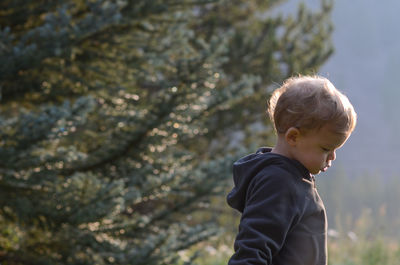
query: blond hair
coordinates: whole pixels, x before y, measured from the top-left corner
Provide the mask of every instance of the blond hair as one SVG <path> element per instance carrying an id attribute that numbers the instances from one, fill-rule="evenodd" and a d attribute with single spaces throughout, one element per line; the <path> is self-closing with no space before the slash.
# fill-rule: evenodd
<path id="1" fill-rule="evenodd" d="M 347 134 L 352 132 L 355 128 L 357 116 L 352 105 L 346 96 L 336 89 L 332 83 L 328 79 L 318 76 L 299 76 L 287 79 L 280 88 L 276 89 L 272 94 L 268 104 L 268 113 L 273 123 L 278 134 L 285 133 L 290 127 L 303 128 L 308 130 L 313 129 L 318 129 L 327 124 L 332 125 L 333 132 Z"/>

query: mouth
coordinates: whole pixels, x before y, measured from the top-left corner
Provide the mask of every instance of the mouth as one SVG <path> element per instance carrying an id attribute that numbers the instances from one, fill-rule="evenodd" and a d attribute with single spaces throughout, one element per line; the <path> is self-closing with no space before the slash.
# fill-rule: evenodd
<path id="1" fill-rule="evenodd" d="M 331 166 L 327 166 L 321 169 L 322 172 L 328 171 L 326 170 Z"/>

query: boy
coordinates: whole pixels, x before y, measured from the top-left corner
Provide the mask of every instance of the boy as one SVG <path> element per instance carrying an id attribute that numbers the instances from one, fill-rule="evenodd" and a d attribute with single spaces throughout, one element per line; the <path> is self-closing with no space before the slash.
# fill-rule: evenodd
<path id="1" fill-rule="evenodd" d="M 255 153 L 244 157 L 234 163 L 233 170 L 235 187 L 228 195 L 227 200 L 228 204 L 242 213 L 239 229 L 234 245 L 235 252 L 229 261 L 230 265 L 327 265 L 327 225 L 325 209 L 316 189 L 313 175 L 327 170 L 336 156 L 335 151 L 344 144 L 354 129 L 356 122 L 356 114 L 348 98 L 338 91 L 329 80 L 318 76 L 302 76 L 288 79 L 281 87 L 274 91 L 270 100 L 268 112 L 276 130 L 277 140 L 274 148 L 261 148 Z"/>

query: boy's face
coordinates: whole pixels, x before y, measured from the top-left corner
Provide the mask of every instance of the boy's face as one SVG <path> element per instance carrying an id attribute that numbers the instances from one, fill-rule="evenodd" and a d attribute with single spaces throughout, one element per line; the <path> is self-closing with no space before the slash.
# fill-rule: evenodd
<path id="1" fill-rule="evenodd" d="M 332 161 L 336 159 L 336 150 L 343 146 L 350 134 L 340 134 L 334 133 L 327 125 L 318 130 L 300 131 L 296 138 L 295 144 L 293 147 L 293 158 L 300 162 L 313 174 L 317 174 L 328 169 L 331 165 Z"/>

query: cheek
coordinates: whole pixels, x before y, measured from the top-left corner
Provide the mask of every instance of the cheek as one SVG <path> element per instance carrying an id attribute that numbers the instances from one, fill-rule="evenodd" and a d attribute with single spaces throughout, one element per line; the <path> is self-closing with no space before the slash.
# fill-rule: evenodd
<path id="1" fill-rule="evenodd" d="M 315 155 L 313 158 L 314 163 L 318 164 L 322 164 L 326 162 L 328 157 L 327 155 L 323 154 L 317 154 L 319 155 Z"/>
<path id="2" fill-rule="evenodd" d="M 306 159 L 307 164 L 312 167 L 318 168 L 323 164 L 325 163 L 325 156 L 318 154 L 314 154 L 316 153 L 309 155 Z"/>
<path id="3" fill-rule="evenodd" d="M 324 162 L 328 160 L 328 155 L 325 154 L 321 156 L 321 160 L 324 161 Z"/>

